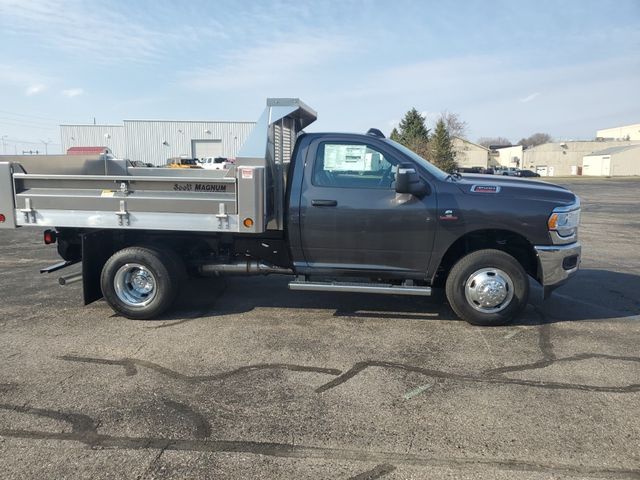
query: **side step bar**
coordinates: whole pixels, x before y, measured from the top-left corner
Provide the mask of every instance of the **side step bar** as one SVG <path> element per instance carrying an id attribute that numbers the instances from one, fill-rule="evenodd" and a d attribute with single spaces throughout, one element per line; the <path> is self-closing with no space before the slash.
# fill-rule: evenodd
<path id="1" fill-rule="evenodd" d="M 352 292 L 357 293 L 370 293 L 396 295 L 406 295 L 431 296 L 431 287 L 413 286 L 394 285 L 374 283 L 358 283 L 336 282 L 319 282 L 301 281 L 297 280 L 289 282 L 289 289 L 293 290 L 312 291 Z"/>

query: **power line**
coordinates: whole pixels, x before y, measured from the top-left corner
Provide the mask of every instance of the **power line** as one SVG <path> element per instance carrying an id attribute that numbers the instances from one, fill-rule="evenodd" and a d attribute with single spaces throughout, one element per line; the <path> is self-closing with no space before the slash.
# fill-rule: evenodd
<path id="1" fill-rule="evenodd" d="M 15 122 L 27 124 L 32 125 L 32 124 L 41 125 L 58 125 L 57 122 L 50 121 L 36 120 L 24 118 L 17 118 L 7 117 L 3 114 L 0 113 L 0 119 L 9 122 Z"/>
<path id="2" fill-rule="evenodd" d="M 3 139 L 6 143 L 19 144 L 26 144 L 39 145 L 44 143 L 40 141 L 36 142 L 27 140 L 16 139 L 7 137 Z M 50 145 L 60 146 L 62 144 L 50 142 L 46 142 Z"/>
<path id="3" fill-rule="evenodd" d="M 48 126 L 40 125 L 24 124 L 12 122 L 7 122 L 2 119 L 0 119 L 0 124 L 5 125 L 14 126 L 24 128 L 26 128 L 44 130 L 52 131 L 57 129 L 58 126 L 53 124 Z"/>
<path id="4" fill-rule="evenodd" d="M 55 119 L 50 117 L 45 117 L 41 116 L 22 113 L 18 113 L 4 110 L 0 110 L 0 113 L 6 114 L 14 116 L 23 117 L 34 118 L 44 120 L 52 121 L 56 123 L 65 123 L 65 122 L 59 119 Z"/>

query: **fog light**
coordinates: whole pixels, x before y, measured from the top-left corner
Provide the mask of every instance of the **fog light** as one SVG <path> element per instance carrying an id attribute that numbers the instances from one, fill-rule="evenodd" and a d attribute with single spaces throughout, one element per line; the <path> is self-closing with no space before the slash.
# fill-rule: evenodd
<path id="1" fill-rule="evenodd" d="M 578 260 L 578 255 L 573 255 L 563 259 L 563 269 L 565 270 L 569 270 L 573 269 L 577 266 Z"/>
<path id="2" fill-rule="evenodd" d="M 251 228 L 254 224 L 253 220 L 250 218 L 246 218 L 245 220 L 244 218 L 243 225 L 247 228 Z"/>

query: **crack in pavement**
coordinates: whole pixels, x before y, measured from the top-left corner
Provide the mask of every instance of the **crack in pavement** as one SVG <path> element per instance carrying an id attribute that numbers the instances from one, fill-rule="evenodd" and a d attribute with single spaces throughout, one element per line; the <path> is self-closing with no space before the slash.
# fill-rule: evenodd
<path id="1" fill-rule="evenodd" d="M 318 459 L 331 461 L 382 462 L 386 464 L 402 464 L 412 466 L 429 466 L 452 467 L 476 471 L 478 466 L 485 466 L 503 470 L 519 472 L 537 472 L 585 477 L 603 477 L 621 479 L 640 479 L 640 470 L 617 468 L 604 469 L 578 465 L 551 463 L 537 463 L 514 459 L 508 459 L 477 457 L 457 457 L 429 456 L 395 452 L 373 451 L 364 451 L 347 448 L 292 445 L 283 443 L 228 440 L 174 439 L 158 437 L 131 437 L 96 434 L 91 431 L 52 432 L 17 429 L 0 429 L 0 435 L 5 437 L 41 440 L 77 441 L 93 448 L 97 447 L 123 449 L 159 449 L 161 454 L 168 450 L 175 451 L 222 453 L 240 453 L 299 459 Z M 28 413 L 53 417 L 58 414 L 62 418 L 86 417 L 85 415 L 56 412 L 39 409 L 29 409 Z M 16 407 L 4 405 L 0 407 L 12 410 Z"/>
<path id="2" fill-rule="evenodd" d="M 430 377 L 469 382 L 496 384 L 509 384 L 554 390 L 575 390 L 614 393 L 631 393 L 640 391 L 640 384 L 631 384 L 623 386 L 606 386 L 508 378 L 500 375 L 505 372 L 533 370 L 546 367 L 556 362 L 578 361 L 590 358 L 599 358 L 611 360 L 640 362 L 640 358 L 635 357 L 585 353 L 559 359 L 552 353 L 547 352 L 542 360 L 529 364 L 500 367 L 486 371 L 480 374 L 462 374 L 395 362 L 372 360 L 358 362 L 345 372 L 332 368 L 305 366 L 290 364 L 258 364 L 240 367 L 236 369 L 218 374 L 189 376 L 155 363 L 139 359 L 128 358 L 116 360 L 68 355 L 58 357 L 62 360 L 107 365 L 116 365 L 124 367 L 127 376 L 137 375 L 137 366 L 145 367 L 172 378 L 192 383 L 221 380 L 240 374 L 259 370 L 274 369 L 320 373 L 337 376 L 334 379 L 316 388 L 315 393 L 322 393 L 345 383 L 366 369 L 376 367 L 392 369 L 421 374 Z M 547 341 L 541 341 L 545 346 Z"/>
<path id="3" fill-rule="evenodd" d="M 329 382 L 317 388 L 315 393 L 321 393 L 343 384 L 368 368 L 375 367 L 394 369 L 421 374 L 432 377 L 467 382 L 472 382 L 496 384 L 509 384 L 554 390 L 578 390 L 595 392 L 618 393 L 632 393 L 640 391 L 640 384 L 633 384 L 617 387 L 530 380 L 509 378 L 502 375 L 507 372 L 519 372 L 544 368 L 558 362 L 578 361 L 593 358 L 622 361 L 640 362 L 640 357 L 622 356 L 592 353 L 583 353 L 558 359 L 553 348 L 551 333 L 552 324 L 547 317 L 538 307 L 534 306 L 534 310 L 540 316 L 542 324 L 539 329 L 538 343 L 542 358 L 537 362 L 500 367 L 489 369 L 478 375 L 472 374 L 462 374 L 392 362 L 369 360 L 356 363 L 348 370 Z"/>
<path id="4" fill-rule="evenodd" d="M 24 405 L 15 405 L 1 403 L 0 408 L 2 410 L 11 411 L 49 418 L 69 424 L 72 429 L 71 435 L 82 437 L 84 443 L 91 443 L 94 439 L 98 437 L 97 428 L 100 424 L 87 415 L 78 413 L 70 413 L 47 409 L 36 408 Z"/>
<path id="5" fill-rule="evenodd" d="M 333 375 L 340 375 L 341 370 L 330 368 L 308 366 L 283 363 L 256 364 L 240 367 L 236 369 L 216 374 L 189 376 L 150 361 L 132 358 L 127 358 L 116 360 L 70 355 L 64 355 L 56 358 L 67 361 L 98 364 L 105 365 L 115 365 L 124 367 L 126 376 L 132 376 L 137 374 L 137 367 L 144 367 L 155 371 L 169 377 L 191 383 L 204 382 L 225 379 L 237 375 L 250 372 L 262 370 L 284 370 L 300 372 L 309 372 Z"/>
<path id="6" fill-rule="evenodd" d="M 375 480 L 380 478 L 396 470 L 395 466 L 388 464 L 381 464 L 376 466 L 372 469 L 364 472 L 355 476 L 349 478 L 349 480 Z"/>
<path id="7" fill-rule="evenodd" d="M 619 356 L 607 354 L 587 353 L 581 353 L 567 357 L 552 359 L 544 359 L 534 362 L 526 364 L 521 364 L 501 367 L 485 370 L 484 373 L 488 375 L 498 375 L 510 372 L 514 372 L 532 370 L 545 368 L 557 362 L 564 362 L 579 361 L 598 358 L 602 359 L 622 361 L 633 362 L 640 362 L 640 357 L 623 356 Z"/>
<path id="8" fill-rule="evenodd" d="M 578 384 L 506 378 L 497 376 L 497 374 L 482 375 L 466 374 L 460 374 L 399 363 L 383 361 L 370 360 L 356 363 L 344 373 L 316 389 L 316 393 L 322 393 L 343 384 L 368 368 L 377 367 L 392 369 L 421 374 L 432 377 L 467 382 L 471 382 L 495 384 L 508 384 L 555 390 L 578 390 L 596 392 L 621 393 L 631 393 L 640 391 L 640 384 L 634 384 L 618 387 Z M 634 361 L 640 361 L 640 359 L 633 357 L 625 357 L 605 356 L 609 359 L 626 360 L 630 358 Z M 526 365 L 520 371 L 529 370 Z M 563 361 L 568 359 L 554 360 Z"/>
<path id="9" fill-rule="evenodd" d="M 136 477 L 136 480 L 141 480 L 146 477 L 153 472 L 157 464 L 162 456 L 172 443 L 168 440 L 165 445 L 163 445 L 156 456 L 154 457 L 146 468 L 145 471 Z"/>

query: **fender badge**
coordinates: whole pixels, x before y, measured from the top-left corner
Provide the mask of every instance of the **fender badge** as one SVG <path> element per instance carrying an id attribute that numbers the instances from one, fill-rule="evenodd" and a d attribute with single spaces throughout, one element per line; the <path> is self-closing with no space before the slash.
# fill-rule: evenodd
<path id="1" fill-rule="evenodd" d="M 478 193 L 498 193 L 500 190 L 500 186 L 494 185 L 473 185 L 471 188 L 471 192 Z"/>
<path id="2" fill-rule="evenodd" d="M 444 215 L 440 215 L 439 218 L 441 220 L 451 221 L 458 220 L 458 217 L 454 215 L 454 214 L 453 210 L 447 209 L 449 210 L 445 210 Z"/>

